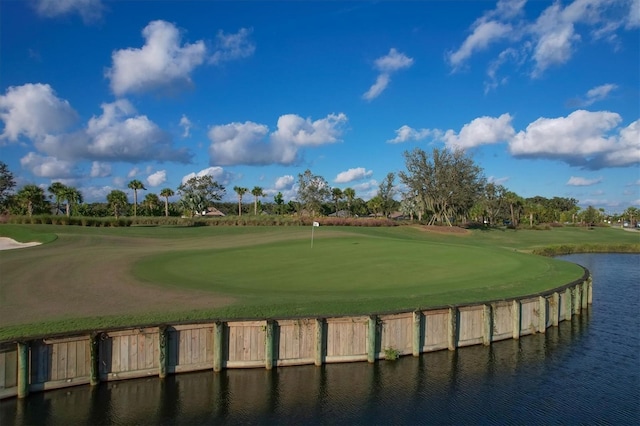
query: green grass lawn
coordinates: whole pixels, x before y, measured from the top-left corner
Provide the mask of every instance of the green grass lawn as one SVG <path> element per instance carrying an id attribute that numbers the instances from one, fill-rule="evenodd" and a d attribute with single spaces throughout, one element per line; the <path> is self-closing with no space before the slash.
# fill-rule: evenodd
<path id="1" fill-rule="evenodd" d="M 21 241 L 41 241 L 46 243 L 38 247 L 0 252 L 0 302 L 4 312 L 0 316 L 0 340 L 44 333 L 191 320 L 357 314 L 405 310 L 500 299 L 538 293 L 573 281 L 582 275 L 582 269 L 574 264 L 529 253 L 534 249 L 559 245 L 599 247 L 604 251 L 609 247 L 623 245 L 640 252 L 640 234 L 607 228 L 555 228 L 545 231 L 502 230 L 474 231 L 465 235 L 445 235 L 407 226 L 388 228 L 322 227 L 314 229 L 314 242 L 311 248 L 311 227 L 160 227 L 94 228 L 53 225 L 0 225 L 0 234 Z"/>

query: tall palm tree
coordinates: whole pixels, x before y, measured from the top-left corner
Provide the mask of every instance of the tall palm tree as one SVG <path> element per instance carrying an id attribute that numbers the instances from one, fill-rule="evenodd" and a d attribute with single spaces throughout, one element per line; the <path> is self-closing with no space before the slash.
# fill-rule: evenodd
<path id="1" fill-rule="evenodd" d="M 81 192 L 77 189 L 73 187 L 65 187 L 65 190 L 63 194 L 63 199 L 67 201 L 66 208 L 66 213 L 67 217 L 70 217 L 71 213 L 73 207 L 83 202 L 83 197 Z"/>
<path id="2" fill-rule="evenodd" d="M 342 190 L 343 194 L 347 201 L 347 209 L 349 210 L 349 214 L 351 214 L 351 210 L 352 202 L 354 201 L 356 194 L 355 190 L 349 187 Z"/>
<path id="3" fill-rule="evenodd" d="M 64 197 L 65 192 L 67 188 L 65 185 L 60 182 L 53 182 L 47 189 L 48 191 L 55 200 L 56 208 L 56 216 L 60 210 L 60 204 Z"/>
<path id="4" fill-rule="evenodd" d="M 167 217 L 169 216 L 168 205 L 169 201 L 168 199 L 175 194 L 173 190 L 169 188 L 165 188 L 161 190 L 160 195 L 161 196 L 165 198 L 165 216 Z"/>
<path id="5" fill-rule="evenodd" d="M 258 198 L 265 195 L 263 191 L 263 187 L 255 186 L 252 190 L 251 192 L 254 197 L 254 215 L 257 215 L 257 206 Z"/>
<path id="6" fill-rule="evenodd" d="M 241 216 L 242 210 L 242 200 L 243 196 L 248 190 L 248 188 L 241 187 L 237 186 L 233 188 L 236 193 L 237 193 L 238 199 L 238 215 Z"/>
<path id="7" fill-rule="evenodd" d="M 340 188 L 334 187 L 336 188 L 332 188 L 332 197 L 334 201 L 335 205 L 335 209 L 336 217 L 339 209 L 339 202 L 344 196 L 343 192 Z"/>
<path id="8" fill-rule="evenodd" d="M 134 190 L 134 217 L 137 216 L 137 191 L 140 190 L 146 190 L 143 183 L 137 179 L 133 179 L 135 180 L 130 181 L 127 187 Z"/>
<path id="9" fill-rule="evenodd" d="M 34 208 L 43 208 L 46 203 L 44 191 L 43 189 L 34 184 L 29 184 L 24 186 L 21 190 L 16 193 L 16 198 L 20 204 L 26 209 L 28 216 L 32 217 Z"/>

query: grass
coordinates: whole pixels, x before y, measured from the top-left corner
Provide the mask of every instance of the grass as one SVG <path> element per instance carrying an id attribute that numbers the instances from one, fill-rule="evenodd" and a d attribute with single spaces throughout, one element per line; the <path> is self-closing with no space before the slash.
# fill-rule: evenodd
<path id="1" fill-rule="evenodd" d="M 23 242 L 36 240 L 46 243 L 38 247 L 0 252 L 0 341 L 30 336 L 138 325 L 219 319 L 342 315 L 405 310 L 500 299 L 537 293 L 571 282 L 583 274 L 577 265 L 530 253 L 556 246 L 578 251 L 583 247 L 640 252 L 640 234 L 607 228 L 554 228 L 548 231 L 478 230 L 465 235 L 443 235 L 408 226 L 388 228 L 325 227 L 315 228 L 313 249 L 310 244 L 311 227 L 183 227 L 177 226 L 110 228 L 71 227 L 60 225 L 0 225 L 0 234 Z"/>

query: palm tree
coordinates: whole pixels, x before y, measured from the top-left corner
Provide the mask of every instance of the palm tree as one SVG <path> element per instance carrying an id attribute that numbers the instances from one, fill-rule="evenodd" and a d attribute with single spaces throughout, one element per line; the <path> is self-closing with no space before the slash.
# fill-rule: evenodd
<path id="1" fill-rule="evenodd" d="M 168 207 L 169 201 L 168 199 L 175 194 L 173 190 L 169 188 L 165 188 L 161 190 L 160 195 L 161 196 L 165 198 L 165 216 L 168 217 L 169 215 Z"/>
<path id="2" fill-rule="evenodd" d="M 69 218 L 71 214 L 72 207 L 83 202 L 83 197 L 80 191 L 73 187 L 65 187 L 65 190 L 63 194 L 63 199 L 67 201 L 66 210 L 66 214 Z"/>
<path id="3" fill-rule="evenodd" d="M 254 215 L 257 215 L 257 206 L 258 198 L 265 195 L 263 191 L 263 187 L 255 186 L 252 190 L 251 192 L 254 197 Z"/>
<path id="4" fill-rule="evenodd" d="M 343 194 L 347 201 L 347 207 L 349 211 L 349 214 L 351 214 L 351 209 L 352 203 L 355 198 L 356 194 L 355 190 L 349 187 L 342 190 Z"/>
<path id="5" fill-rule="evenodd" d="M 107 200 L 111 208 L 113 209 L 115 218 L 118 219 L 122 208 L 128 204 L 127 197 L 123 191 L 119 190 L 112 190 L 107 196 Z"/>
<path id="6" fill-rule="evenodd" d="M 146 195 L 144 200 L 144 204 L 147 210 L 147 214 L 152 215 L 150 216 L 155 216 L 154 212 L 160 201 L 158 195 L 154 193 L 150 193 Z"/>
<path id="7" fill-rule="evenodd" d="M 339 202 L 344 196 L 343 191 L 339 188 L 335 187 L 337 188 L 332 188 L 332 197 L 334 201 L 335 205 L 335 209 L 336 217 L 339 209 Z"/>
<path id="8" fill-rule="evenodd" d="M 54 182 L 46 189 L 52 194 L 51 196 L 55 199 L 56 209 L 56 216 L 60 210 L 60 203 L 64 198 L 65 190 L 68 188 L 60 182 Z"/>
<path id="9" fill-rule="evenodd" d="M 238 215 L 241 216 L 242 210 L 242 200 L 243 196 L 248 190 L 248 188 L 236 186 L 232 189 L 237 193 L 238 199 Z"/>
<path id="10" fill-rule="evenodd" d="M 127 187 L 134 190 L 134 217 L 137 216 L 137 190 L 146 190 L 143 183 L 137 179 L 133 179 L 135 180 L 130 181 Z"/>
<path id="11" fill-rule="evenodd" d="M 27 184 L 16 194 L 16 198 L 19 204 L 26 209 L 28 216 L 33 216 L 34 208 L 43 209 L 46 202 L 45 197 L 44 190 L 36 185 L 34 184 Z"/>

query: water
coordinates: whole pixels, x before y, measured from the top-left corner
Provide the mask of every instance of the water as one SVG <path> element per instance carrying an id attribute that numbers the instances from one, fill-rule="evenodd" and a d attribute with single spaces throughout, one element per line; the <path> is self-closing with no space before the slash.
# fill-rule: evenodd
<path id="1" fill-rule="evenodd" d="M 587 266 L 594 276 L 594 303 L 590 309 L 544 334 L 493 343 L 490 347 L 477 346 L 426 354 L 417 358 L 404 357 L 394 362 L 358 363 L 278 368 L 274 370 L 226 370 L 221 373 L 203 372 L 169 376 L 164 382 L 156 378 L 106 383 L 93 388 L 86 386 L 33 394 L 25 400 L 10 399 L 0 402 L 0 425 L 47 424 L 71 425 L 78 424 L 156 424 L 160 425 L 237 424 L 528 424 L 640 424 L 640 267 L 640 255 L 590 254 L 566 256 L 562 258 Z"/>

